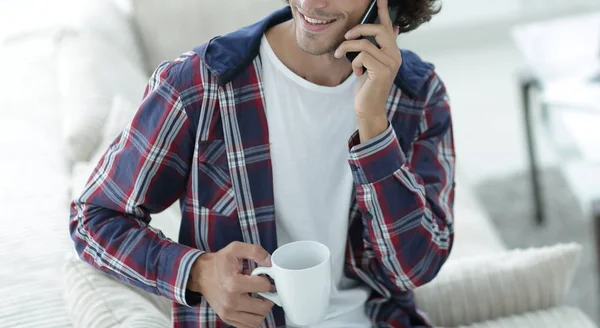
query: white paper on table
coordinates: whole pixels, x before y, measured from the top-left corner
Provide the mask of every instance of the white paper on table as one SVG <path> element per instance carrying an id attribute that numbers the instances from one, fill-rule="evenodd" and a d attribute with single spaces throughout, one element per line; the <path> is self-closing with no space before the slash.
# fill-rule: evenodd
<path id="1" fill-rule="evenodd" d="M 544 80 L 567 76 L 572 77 L 582 77 L 599 71 L 600 67 L 600 13 L 592 13 L 518 25 L 513 28 L 512 36 L 519 50 L 523 55 L 528 65 L 534 72 L 538 76 Z"/>
<path id="2" fill-rule="evenodd" d="M 581 153 L 584 160 L 593 162 L 600 163 L 600 128 L 600 110 L 597 112 L 588 112 L 566 109 L 561 111 L 560 117 L 565 128 L 568 132 L 576 146 Z"/>
<path id="3" fill-rule="evenodd" d="M 551 107 L 570 107 L 576 109 L 583 109 L 587 111 L 598 111 L 597 115 L 600 115 L 600 82 L 593 83 L 580 79 L 573 78 L 571 79 L 565 79 L 558 81 L 545 84 L 543 94 L 543 102 L 547 104 Z M 600 74 L 600 69 L 597 73 Z"/>

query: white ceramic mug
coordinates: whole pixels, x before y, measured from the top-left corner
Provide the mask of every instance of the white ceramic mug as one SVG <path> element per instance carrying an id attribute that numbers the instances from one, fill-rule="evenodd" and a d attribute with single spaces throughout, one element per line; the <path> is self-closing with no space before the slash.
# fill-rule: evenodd
<path id="1" fill-rule="evenodd" d="M 310 325 L 318 323 L 324 320 L 329 307 L 331 286 L 331 265 L 330 252 L 327 246 L 314 241 L 298 241 L 281 246 L 271 256 L 272 267 L 257 267 L 251 275 L 259 275 L 264 274 L 269 276 L 275 281 L 276 293 L 258 293 L 263 297 L 270 300 L 283 308 L 288 320 L 297 325 Z"/>

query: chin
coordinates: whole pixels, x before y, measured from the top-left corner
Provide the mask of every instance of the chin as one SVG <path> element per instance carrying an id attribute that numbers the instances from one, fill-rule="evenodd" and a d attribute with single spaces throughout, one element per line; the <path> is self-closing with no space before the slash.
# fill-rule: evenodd
<path id="1" fill-rule="evenodd" d="M 298 39 L 297 43 L 300 49 L 304 52 L 308 54 L 316 56 L 320 56 L 330 54 L 335 50 L 331 50 L 331 47 L 324 46 L 314 43 L 316 42 L 299 40 Z"/>
<path id="2" fill-rule="evenodd" d="M 302 30 L 297 29 L 296 32 L 296 39 L 298 47 L 303 51 L 308 54 L 316 56 L 320 56 L 329 54 L 333 54 L 334 52 L 341 43 L 337 38 L 325 35 L 318 35 L 312 34 Z"/>

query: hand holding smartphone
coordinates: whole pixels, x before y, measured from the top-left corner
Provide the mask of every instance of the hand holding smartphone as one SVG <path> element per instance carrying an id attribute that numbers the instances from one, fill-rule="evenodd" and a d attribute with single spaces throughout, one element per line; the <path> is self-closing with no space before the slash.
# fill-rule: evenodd
<path id="1" fill-rule="evenodd" d="M 344 56 L 350 61 L 353 73 L 358 77 L 355 87 L 354 109 L 359 123 L 358 128 L 361 143 L 382 134 L 389 126 L 387 111 L 387 104 L 392 87 L 402 64 L 402 55 L 397 44 L 397 35 L 399 28 L 394 26 L 399 10 L 399 5 L 390 6 L 390 2 L 399 3 L 393 0 L 373 0 L 370 4 L 362 18 L 361 23 L 355 26 L 344 35 L 345 41 L 341 43 L 334 53 L 334 57 L 340 59 Z M 359 39 L 368 39 L 368 43 Z"/>
<path id="2" fill-rule="evenodd" d="M 379 24 L 380 22 L 378 12 L 377 0 L 372 0 L 368 7 L 359 24 Z M 391 22 L 395 22 L 399 10 L 399 6 L 388 6 Z M 345 56 L 348 61 L 352 62 L 358 56 L 359 52 L 347 52 Z M 362 36 L 358 39 L 367 39 L 379 48 L 374 36 Z"/>

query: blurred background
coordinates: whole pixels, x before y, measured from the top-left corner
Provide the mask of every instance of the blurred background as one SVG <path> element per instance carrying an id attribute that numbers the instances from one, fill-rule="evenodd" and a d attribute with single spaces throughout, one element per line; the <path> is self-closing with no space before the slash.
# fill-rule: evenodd
<path id="1" fill-rule="evenodd" d="M 584 247 L 563 300 L 565 305 L 576 307 L 597 324 L 600 320 L 600 120 L 600 0 L 443 0 L 442 12 L 416 31 L 399 36 L 398 45 L 413 51 L 435 65 L 451 96 L 459 176 L 456 188 L 469 191 L 469 205 L 457 196 L 457 206 L 482 209 L 464 224 L 476 227 L 457 235 L 457 240 L 474 240 L 456 247 L 472 255 L 483 254 L 487 230 L 503 249 L 538 247 L 574 241 Z M 0 0 L 0 228 L 0 300 L 0 327 L 68 327 L 74 321 L 66 265 L 72 246 L 68 233 L 68 202 L 78 194 L 106 145 L 130 119 L 141 99 L 149 74 L 163 60 L 170 60 L 215 36 L 254 22 L 284 4 L 278 0 L 155 0 Z M 157 220 L 168 235 L 177 236 L 177 216 L 176 211 Z M 457 211 L 457 226 L 464 219 Z"/>
<path id="2" fill-rule="evenodd" d="M 443 2 L 442 12 L 428 24 L 413 33 L 400 37 L 399 44 L 415 51 L 435 64 L 438 72 L 447 84 L 452 103 L 459 168 L 468 178 L 502 238 L 510 248 L 549 244 L 559 241 L 578 241 L 585 246 L 583 256 L 567 300 L 569 304 L 578 304 L 596 320 L 600 320 L 600 296 L 597 246 L 600 235 L 593 208 L 600 197 L 600 67 L 600 2 L 595 0 L 511 0 L 503 1 L 481 0 L 452 0 Z"/>

